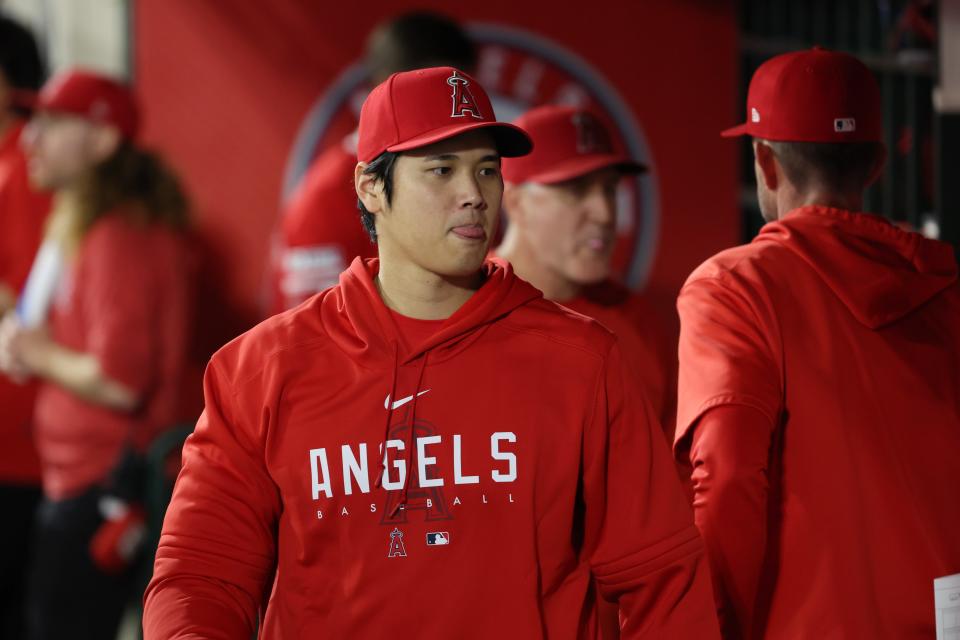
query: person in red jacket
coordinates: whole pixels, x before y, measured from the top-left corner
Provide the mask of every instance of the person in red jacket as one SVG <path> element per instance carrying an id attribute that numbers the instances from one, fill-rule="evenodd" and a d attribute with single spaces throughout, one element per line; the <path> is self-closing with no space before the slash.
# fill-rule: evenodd
<path id="1" fill-rule="evenodd" d="M 34 116 L 23 134 L 32 182 L 56 193 L 57 202 L 41 252 L 58 259 L 37 261 L 18 313 L 6 315 L 0 328 L 0 369 L 17 378 L 34 378 L 40 381 L 34 420 L 35 436 L 41 461 L 44 498 L 38 511 L 35 555 L 28 593 L 29 638 L 113 638 L 133 586 L 132 560 L 143 532 L 135 502 L 139 495 L 131 451 L 140 451 L 157 432 L 173 423 L 186 342 L 187 264 L 182 231 L 187 223 L 186 202 L 176 180 L 153 155 L 135 145 L 139 117 L 135 99 L 126 87 L 98 74 L 73 69 L 53 77 L 40 91 Z M 48 272 L 42 280 L 53 286 L 33 288 L 33 273 Z"/>
<path id="2" fill-rule="evenodd" d="M 337 283 L 339 276 L 356 256 L 367 258 L 376 256 L 376 248 L 357 220 L 356 194 L 353 185 L 353 174 L 357 159 L 357 137 L 355 130 L 320 152 L 281 211 L 279 242 L 273 251 L 269 313 L 274 314 L 298 305 L 311 296 Z M 417 10 L 399 15 L 374 29 L 367 43 L 365 65 L 374 86 L 394 73 L 432 66 L 447 65 L 471 71 L 477 61 L 474 45 L 459 24 L 446 16 L 430 11 Z"/>
<path id="3" fill-rule="evenodd" d="M 503 173 L 505 183 L 504 206 L 509 224 L 496 254 L 510 262 L 517 274 L 541 290 L 546 298 L 598 320 L 618 335 L 628 363 L 635 367 L 660 421 L 667 423 L 666 408 L 672 409 L 664 352 L 673 350 L 664 348 L 656 317 L 642 298 L 611 278 L 611 261 L 616 229 L 616 192 L 622 178 L 646 171 L 645 167 L 616 150 L 608 128 L 589 110 L 576 107 L 549 105 L 533 109 L 513 122 L 530 134 L 535 146 L 531 155 L 504 160 Z"/>
<path id="4" fill-rule="evenodd" d="M 25 111 L 18 104 L 23 93 L 37 90 L 43 78 L 44 69 L 34 38 L 28 30 L 8 18 L 0 16 L 0 317 L 13 310 L 26 282 L 31 263 L 39 245 L 43 227 L 50 205 L 49 196 L 32 188 L 29 183 L 26 159 L 20 147 Z M 40 467 L 30 429 L 35 393 L 35 384 L 20 385 L 0 374 L 0 484 L 0 510 L 4 515 L 4 524 L 0 529 L 0 638 L 22 638 L 23 598 L 35 510 L 40 498 Z"/>
<path id="5" fill-rule="evenodd" d="M 596 637 L 595 581 L 608 599 L 619 601 L 626 638 L 711 638 L 718 634 L 700 542 L 655 417 L 625 366 L 616 339 L 597 323 L 547 301 L 502 261 L 485 259 L 496 227 L 502 191 L 499 159 L 529 153 L 531 142 L 520 129 L 496 121 L 484 88 L 460 69 L 442 67 L 395 74 L 373 90 L 362 108 L 355 182 L 364 226 L 377 243 L 379 259 L 355 260 L 336 285 L 295 309 L 272 317 L 213 355 L 205 379 L 206 408 L 184 448 L 183 465 L 167 515 L 145 604 L 144 629 L 147 640 L 195 637 L 246 639 L 261 624 L 260 637 L 577 638 Z"/>
<path id="6" fill-rule="evenodd" d="M 693 465 L 695 516 L 707 545 L 725 635 L 730 638 L 930 638 L 934 636 L 933 579 L 960 572 L 960 511 L 957 507 L 955 462 L 960 442 L 960 290 L 952 247 L 899 229 L 885 219 L 863 212 L 863 190 L 877 177 L 884 161 L 879 87 L 869 70 L 851 55 L 816 49 L 775 56 L 756 69 L 747 96 L 747 122 L 724 133 L 752 136 L 760 206 L 767 223 L 751 244 L 722 252 L 693 271 L 680 294 L 679 400 L 675 452 Z"/>

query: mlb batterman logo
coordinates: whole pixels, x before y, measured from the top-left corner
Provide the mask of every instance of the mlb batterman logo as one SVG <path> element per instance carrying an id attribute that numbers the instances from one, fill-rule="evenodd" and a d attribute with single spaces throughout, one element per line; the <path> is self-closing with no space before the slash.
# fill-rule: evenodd
<path id="1" fill-rule="evenodd" d="M 850 133 L 856 131 L 856 120 L 853 118 L 838 118 L 834 120 L 834 128 L 835 132 L 844 133 Z"/>
<path id="2" fill-rule="evenodd" d="M 431 532 L 426 534 L 426 544 L 429 546 L 442 546 L 449 545 L 450 541 L 450 534 L 447 532 Z"/>

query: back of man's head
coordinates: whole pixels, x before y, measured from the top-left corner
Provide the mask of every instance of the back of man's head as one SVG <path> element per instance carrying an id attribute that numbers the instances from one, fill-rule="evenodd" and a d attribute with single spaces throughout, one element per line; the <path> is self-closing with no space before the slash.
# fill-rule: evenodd
<path id="1" fill-rule="evenodd" d="M 44 66 L 35 40 L 31 32 L 18 23 L 0 14 L 0 90 L 0 95 L 5 94 L 11 90 L 34 92 L 40 87 L 44 79 Z M 0 111 L 10 108 L 10 98 L 0 105 Z"/>
<path id="2" fill-rule="evenodd" d="M 472 73 L 476 63 L 476 53 L 474 45 L 460 25 L 444 15 L 428 11 L 412 11 L 380 24 L 371 34 L 367 43 L 367 65 L 374 83 L 381 82 L 394 73 L 427 67 L 450 66 Z"/>
<path id="3" fill-rule="evenodd" d="M 813 190 L 845 194 L 859 193 L 865 190 L 875 176 L 878 163 L 882 163 L 885 153 L 883 145 L 877 142 L 840 143 L 784 142 L 766 141 L 773 149 L 787 178 L 799 192 L 807 192 Z"/>

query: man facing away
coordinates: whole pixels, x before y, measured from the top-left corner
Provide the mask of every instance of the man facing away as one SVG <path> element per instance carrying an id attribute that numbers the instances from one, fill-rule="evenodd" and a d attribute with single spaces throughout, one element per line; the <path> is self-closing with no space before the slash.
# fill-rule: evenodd
<path id="1" fill-rule="evenodd" d="M 689 278 L 678 300 L 681 327 L 676 455 L 692 462 L 695 516 L 708 548 L 725 635 L 732 638 L 929 638 L 934 636 L 933 579 L 960 571 L 960 526 L 955 465 L 960 439 L 960 302 L 956 263 L 951 246 L 902 231 L 881 217 L 863 213 L 863 190 L 876 178 L 884 162 L 879 89 L 869 70 L 853 56 L 816 49 L 776 56 L 757 69 L 748 91 L 747 122 L 724 133 L 753 137 L 759 201 L 767 224 L 751 244 L 722 252 L 699 267 Z"/>

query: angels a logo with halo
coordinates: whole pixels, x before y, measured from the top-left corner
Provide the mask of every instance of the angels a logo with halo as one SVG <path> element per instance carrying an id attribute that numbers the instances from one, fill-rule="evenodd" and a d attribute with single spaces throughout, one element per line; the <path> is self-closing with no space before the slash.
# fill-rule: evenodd
<path id="1" fill-rule="evenodd" d="M 484 118 L 469 88 L 469 81 L 465 78 L 459 75 L 455 72 L 445 81 L 454 88 L 451 96 L 452 102 L 452 106 L 451 117 L 463 117 L 468 113 L 478 120 Z"/>
<path id="2" fill-rule="evenodd" d="M 473 76 L 487 90 L 499 120 L 511 121 L 530 108 L 544 104 L 565 104 L 589 107 L 611 127 L 616 139 L 611 142 L 620 146 L 634 159 L 652 168 L 649 172 L 623 181 L 618 194 L 617 244 L 614 253 L 614 268 L 630 286 L 641 289 L 646 282 L 657 245 L 659 229 L 659 206 L 655 159 L 651 157 L 642 128 L 615 86 L 580 56 L 551 40 L 513 27 L 484 23 L 466 23 L 467 30 L 478 46 L 478 66 Z M 318 98 L 302 124 L 287 162 L 283 198 L 290 197 L 319 151 L 332 144 L 353 144 L 361 106 L 371 87 L 363 65 L 357 62 L 344 70 Z M 452 89 L 452 117 L 481 117 L 465 78 L 458 75 L 448 80 Z"/>

